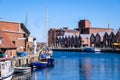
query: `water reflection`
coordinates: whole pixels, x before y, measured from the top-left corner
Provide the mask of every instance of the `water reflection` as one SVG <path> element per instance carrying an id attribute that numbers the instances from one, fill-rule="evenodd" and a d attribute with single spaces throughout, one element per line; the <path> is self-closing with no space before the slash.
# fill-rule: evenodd
<path id="1" fill-rule="evenodd" d="M 55 66 L 43 69 L 36 69 L 31 73 L 27 75 L 25 75 L 20 78 L 19 79 L 20 75 L 17 79 L 16 77 L 12 80 L 69 80 L 101 80 L 119 80 L 120 78 L 120 55 L 118 54 L 110 54 L 105 53 L 101 54 L 92 54 L 84 53 L 74 52 L 76 53 L 68 52 L 56 52 L 56 54 L 54 54 L 55 62 Z"/>
<path id="2" fill-rule="evenodd" d="M 92 58 L 94 59 L 89 58 L 85 58 L 87 59 L 80 60 L 80 66 L 79 71 L 81 72 L 79 72 L 81 79 L 90 80 L 106 80 L 104 79 L 113 80 L 118 80 L 120 77 L 120 58 L 116 59 L 117 58 L 111 59 L 112 58 L 102 59 L 98 59 L 94 58 L 96 59 Z"/>
<path id="3" fill-rule="evenodd" d="M 14 80 L 31 80 L 31 73 L 23 74 L 21 74 L 17 73 L 19 74 L 14 74 L 13 78 L 11 79 Z"/>

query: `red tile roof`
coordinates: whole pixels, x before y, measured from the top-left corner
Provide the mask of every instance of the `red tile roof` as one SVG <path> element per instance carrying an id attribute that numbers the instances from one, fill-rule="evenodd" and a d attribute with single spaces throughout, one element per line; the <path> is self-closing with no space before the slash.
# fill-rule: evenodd
<path id="1" fill-rule="evenodd" d="M 17 47 L 12 43 L 12 42 L 3 31 L 0 31 L 0 37 L 2 37 L 2 40 L 0 44 L 0 48 L 5 49 L 12 49 Z"/>

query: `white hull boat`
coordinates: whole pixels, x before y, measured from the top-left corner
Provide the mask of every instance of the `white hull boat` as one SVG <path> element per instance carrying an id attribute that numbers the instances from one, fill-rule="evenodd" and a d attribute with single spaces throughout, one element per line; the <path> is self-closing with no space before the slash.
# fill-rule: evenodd
<path id="1" fill-rule="evenodd" d="M 26 67 L 14 67 L 15 71 L 15 73 L 23 73 L 23 74 L 31 72 L 31 67 L 24 66 Z"/>
<path id="2" fill-rule="evenodd" d="M 11 80 L 12 76 L 14 72 L 14 68 L 12 68 L 11 64 L 11 60 L 3 59 L 5 58 L 0 58 L 0 80 Z"/>

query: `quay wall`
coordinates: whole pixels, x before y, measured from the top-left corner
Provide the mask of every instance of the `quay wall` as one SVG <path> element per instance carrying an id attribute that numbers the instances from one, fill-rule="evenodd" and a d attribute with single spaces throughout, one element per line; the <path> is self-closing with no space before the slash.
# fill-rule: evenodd
<path id="1" fill-rule="evenodd" d="M 77 52 L 83 52 L 82 48 L 52 48 L 53 51 L 69 51 L 67 52 L 71 51 L 72 53 L 72 51 Z M 111 52 L 120 53 L 120 49 L 107 48 L 100 48 L 100 52 Z"/>
<path id="2" fill-rule="evenodd" d="M 120 49 L 107 48 L 101 48 L 101 52 L 109 52 L 120 53 Z"/>
<path id="3" fill-rule="evenodd" d="M 56 51 L 70 51 L 81 52 L 82 50 L 82 48 L 55 48 L 51 50 Z"/>

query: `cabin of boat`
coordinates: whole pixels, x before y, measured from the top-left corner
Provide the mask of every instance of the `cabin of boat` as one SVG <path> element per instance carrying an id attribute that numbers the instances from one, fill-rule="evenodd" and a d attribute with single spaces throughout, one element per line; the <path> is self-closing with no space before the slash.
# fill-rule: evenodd
<path id="1" fill-rule="evenodd" d="M 0 80 L 6 79 L 7 78 L 11 76 L 14 72 L 14 68 L 12 68 L 11 61 L 11 60 L 3 58 L 0 58 Z"/>

